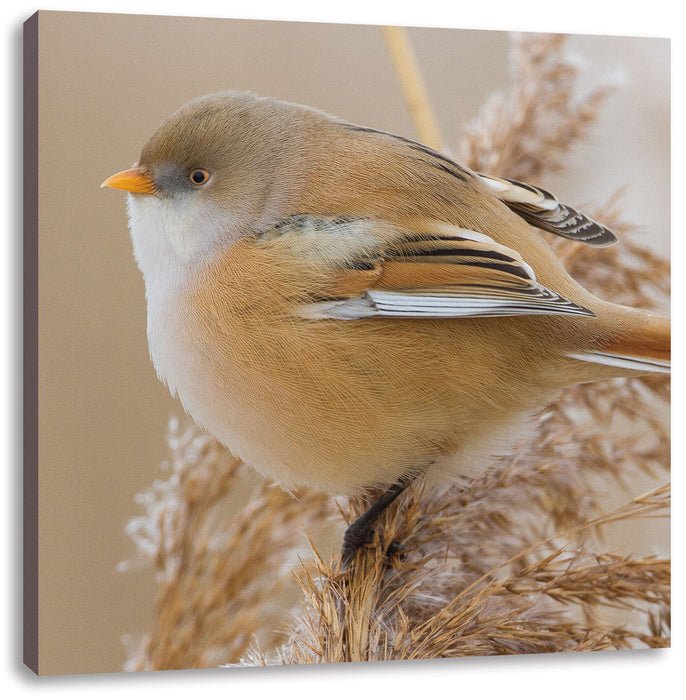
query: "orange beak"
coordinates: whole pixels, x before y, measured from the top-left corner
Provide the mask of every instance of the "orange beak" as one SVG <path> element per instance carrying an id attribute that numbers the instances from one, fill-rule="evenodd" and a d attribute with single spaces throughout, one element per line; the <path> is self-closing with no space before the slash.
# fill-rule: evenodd
<path id="1" fill-rule="evenodd" d="M 100 186 L 124 190 L 132 193 L 147 194 L 154 194 L 156 190 L 155 184 L 147 171 L 142 168 L 136 167 L 119 172 L 106 179 Z"/>

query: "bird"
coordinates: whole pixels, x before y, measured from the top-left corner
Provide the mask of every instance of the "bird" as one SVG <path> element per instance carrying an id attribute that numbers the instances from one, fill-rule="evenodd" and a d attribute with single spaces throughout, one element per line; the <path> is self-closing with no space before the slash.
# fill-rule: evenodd
<path id="1" fill-rule="evenodd" d="M 605 247 L 618 241 L 613 232 L 542 188 L 495 175 L 479 173 L 412 139 L 353 123 L 314 108 L 242 91 L 227 90 L 194 98 L 164 120 L 144 146 L 135 165 L 106 179 L 101 186 L 125 191 L 132 249 L 145 283 L 148 349 L 157 374 L 195 422 L 247 463 L 288 490 L 302 485 L 342 496 L 383 488 L 382 496 L 344 532 L 341 558 L 348 564 L 372 538 L 377 517 L 416 478 L 459 481 L 479 476 L 521 436 L 532 430 L 536 415 L 565 387 L 584 382 L 670 371 L 670 318 L 600 300 L 571 278 L 541 232 L 547 232 L 590 246 Z"/>

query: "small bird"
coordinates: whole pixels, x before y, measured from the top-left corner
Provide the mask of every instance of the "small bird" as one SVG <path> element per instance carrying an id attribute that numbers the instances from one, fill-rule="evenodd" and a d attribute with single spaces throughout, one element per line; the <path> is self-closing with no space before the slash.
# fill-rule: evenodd
<path id="1" fill-rule="evenodd" d="M 415 477 L 454 479 L 478 476 L 532 424 L 532 417 L 565 386 L 602 379 L 670 371 L 670 319 L 599 300 L 570 277 L 541 234 L 542 230 L 599 248 L 616 242 L 612 232 L 542 189 L 500 177 L 478 173 L 413 140 L 345 121 L 315 109 L 234 90 L 195 98 L 165 120 L 144 147 L 136 165 L 105 180 L 103 186 L 127 191 L 129 224 L 135 257 L 145 280 L 149 350 L 157 372 L 193 419 L 243 460 L 289 489 L 302 484 L 335 494 L 350 494 L 374 487 L 388 488 L 377 502 L 345 531 L 343 561 L 371 538 L 375 519 Z"/>

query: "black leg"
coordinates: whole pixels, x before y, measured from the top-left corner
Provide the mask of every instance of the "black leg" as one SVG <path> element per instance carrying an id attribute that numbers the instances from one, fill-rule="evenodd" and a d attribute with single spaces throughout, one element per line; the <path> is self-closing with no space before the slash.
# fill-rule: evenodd
<path id="1" fill-rule="evenodd" d="M 373 533 L 372 527 L 381 514 L 410 484 L 412 480 L 410 477 L 404 477 L 394 484 L 357 519 L 348 527 L 344 534 L 342 552 L 342 562 L 345 567 L 350 563 L 359 548 L 371 541 Z"/>

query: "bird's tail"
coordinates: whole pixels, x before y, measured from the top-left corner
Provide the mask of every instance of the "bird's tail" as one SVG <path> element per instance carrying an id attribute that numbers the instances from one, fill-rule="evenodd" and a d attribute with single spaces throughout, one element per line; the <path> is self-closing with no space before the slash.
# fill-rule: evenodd
<path id="1" fill-rule="evenodd" d="M 671 326 L 669 318 L 662 317 L 643 311 L 621 307 L 613 315 L 613 327 L 599 343 L 595 350 L 569 354 L 571 358 L 603 366 L 601 373 L 609 378 L 637 374 L 670 373 L 671 364 Z"/>

